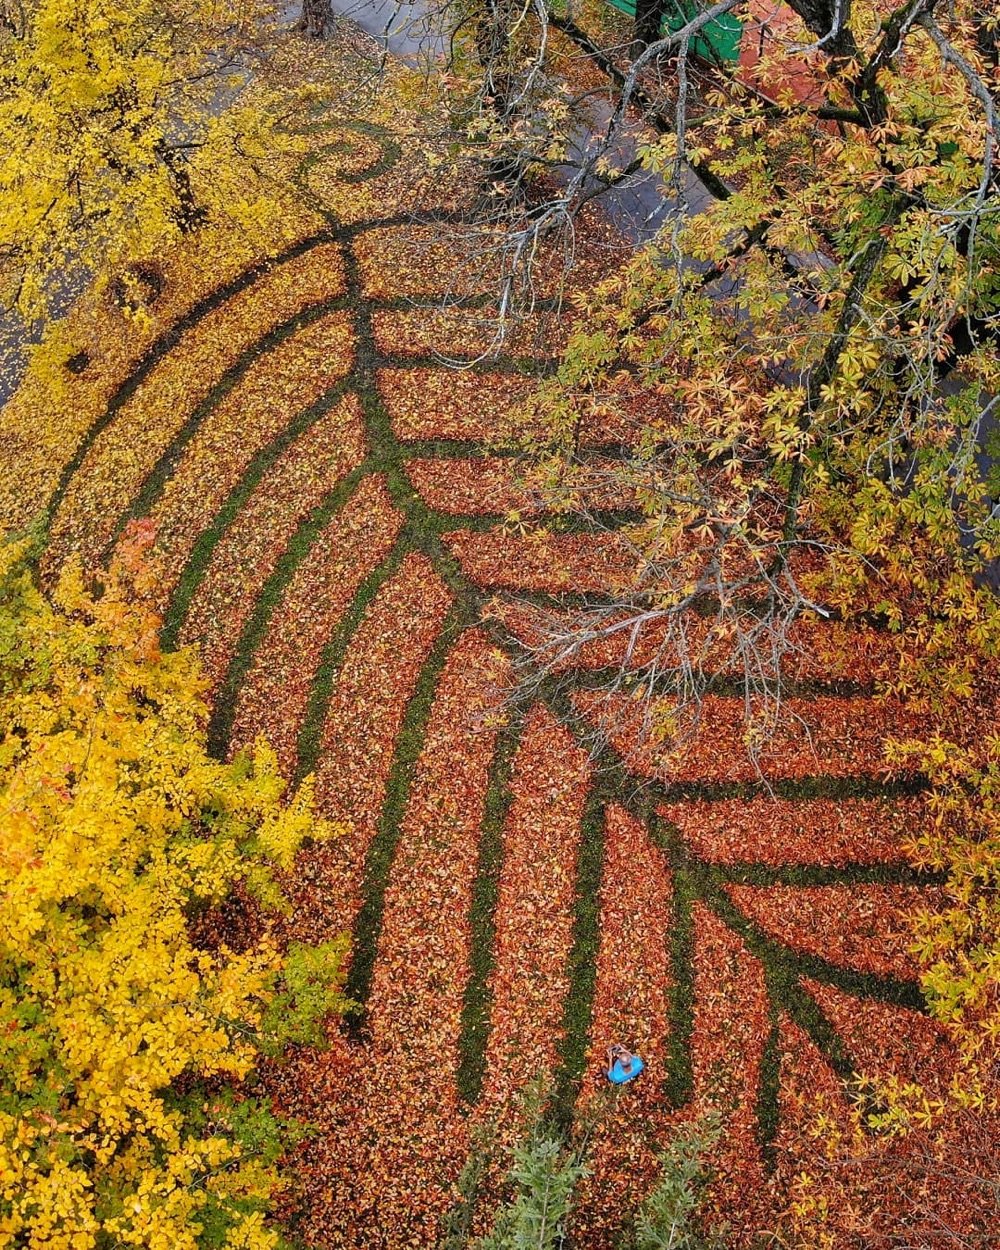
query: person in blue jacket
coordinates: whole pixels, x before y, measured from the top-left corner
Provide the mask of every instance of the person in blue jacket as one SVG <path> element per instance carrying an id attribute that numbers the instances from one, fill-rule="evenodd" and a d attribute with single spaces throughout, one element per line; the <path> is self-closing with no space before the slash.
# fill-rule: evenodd
<path id="1" fill-rule="evenodd" d="M 607 1049 L 607 1078 L 614 1084 L 621 1085 L 631 1081 L 643 1071 L 644 1063 L 638 1055 L 634 1055 L 623 1044 L 614 1044 Z"/>

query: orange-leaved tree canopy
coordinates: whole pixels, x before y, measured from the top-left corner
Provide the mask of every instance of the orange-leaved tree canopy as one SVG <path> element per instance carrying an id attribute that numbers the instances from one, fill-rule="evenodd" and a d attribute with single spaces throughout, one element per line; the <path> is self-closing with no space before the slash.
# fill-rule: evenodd
<path id="1" fill-rule="evenodd" d="M 501 134 L 510 189 L 493 197 L 508 282 L 538 254 L 540 237 L 572 236 L 574 220 L 604 185 L 649 241 L 621 270 L 578 299 L 579 321 L 556 374 L 535 402 L 525 441 L 538 462 L 534 479 L 548 507 L 605 526 L 609 506 L 639 514 L 623 539 L 636 573 L 572 615 L 556 614 L 536 656 L 558 671 L 595 640 L 621 640 L 630 671 L 607 670 L 612 685 L 646 697 L 653 726 L 668 736 L 693 717 L 706 684 L 721 672 L 742 680 L 754 740 L 779 716 L 783 664 L 794 651 L 800 618 L 882 621 L 906 643 L 892 684 L 944 696 L 969 694 L 979 656 L 1000 654 L 1000 616 L 977 578 L 1000 557 L 995 424 L 1000 377 L 1000 233 L 998 229 L 1000 80 L 996 5 L 909 0 L 847 5 L 801 0 L 780 6 L 783 39 L 760 30 L 761 59 L 726 70 L 708 67 L 694 40 L 724 9 L 745 23 L 744 54 L 757 19 L 746 0 L 676 6 L 692 20 L 640 51 L 600 45 L 588 11 L 569 23 L 551 8 L 478 41 L 481 131 Z M 566 125 L 536 101 L 544 81 L 562 89 L 563 116 L 585 116 L 600 72 L 614 106 L 564 178 L 546 180 L 547 142 Z M 659 176 L 667 215 L 655 236 L 643 223 L 648 196 L 629 180 Z M 566 68 L 565 39 L 590 59 L 590 78 Z M 635 161 L 621 166 L 640 116 L 647 123 Z M 507 84 L 504 110 L 497 121 L 496 78 Z M 473 29 L 458 5 L 456 30 Z"/>
<path id="2" fill-rule="evenodd" d="M 0 546 L 0 1082 L 0 1244 L 62 1246 L 134 1245 L 169 1250 L 207 1246 L 262 1248 L 281 1244 L 266 1219 L 284 1130 L 253 1092 L 257 1058 L 290 1042 L 320 1041 L 324 1016 L 345 1006 L 340 990 L 344 942 L 280 950 L 265 919 L 282 900 L 276 874 L 288 869 L 302 841 L 335 833 L 312 813 L 308 784 L 287 802 L 273 753 L 261 743 L 250 756 L 222 765 L 205 753 L 203 683 L 193 654 L 159 652 L 156 617 L 143 605 L 142 541 L 130 541 L 96 597 L 71 565 L 48 600 L 36 587 L 26 540 Z M 260 939 L 231 950 L 209 921 L 233 890 L 261 904 Z"/>

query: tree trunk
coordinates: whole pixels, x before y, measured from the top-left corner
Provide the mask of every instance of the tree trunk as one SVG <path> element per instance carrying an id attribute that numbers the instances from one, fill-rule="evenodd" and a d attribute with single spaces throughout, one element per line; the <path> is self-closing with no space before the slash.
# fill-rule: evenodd
<path id="1" fill-rule="evenodd" d="M 501 117 L 506 114 L 511 84 L 511 63 L 510 30 L 513 14 L 509 0 L 490 0 L 480 8 L 475 28 L 475 39 L 478 59 L 484 75 L 484 84 L 494 112 Z"/>
<path id="2" fill-rule="evenodd" d="M 177 223 L 182 233 L 188 234 L 203 224 L 207 218 L 207 211 L 197 200 L 183 154 L 168 148 L 161 148 L 161 155 L 168 172 L 177 202 L 171 207 L 171 215 Z"/>
<path id="3" fill-rule="evenodd" d="M 823 41 L 823 51 L 834 61 L 852 59 L 860 55 L 853 35 L 848 27 L 851 11 L 850 0 L 838 4 L 836 0 L 788 0 L 789 7 L 801 18 L 812 34 Z"/>
<path id="4" fill-rule="evenodd" d="M 489 0 L 480 8 L 475 28 L 475 40 L 478 60 L 483 71 L 483 85 L 490 109 L 502 126 L 509 126 L 513 119 L 509 114 L 513 82 L 510 31 L 514 16 L 514 7 L 510 0 Z M 522 163 L 517 156 L 501 150 L 486 166 L 487 177 L 492 182 L 512 189 L 517 187 L 524 172 Z"/>
<path id="5" fill-rule="evenodd" d="M 664 12 L 664 6 L 665 0 L 637 0 L 634 24 L 634 38 L 636 54 L 659 38 Z M 665 1 L 670 4 L 671 0 Z"/>
<path id="6" fill-rule="evenodd" d="M 296 28 L 303 32 L 307 37 L 321 39 L 328 35 L 333 25 L 333 19 L 332 0 L 303 0 L 301 16 Z"/>

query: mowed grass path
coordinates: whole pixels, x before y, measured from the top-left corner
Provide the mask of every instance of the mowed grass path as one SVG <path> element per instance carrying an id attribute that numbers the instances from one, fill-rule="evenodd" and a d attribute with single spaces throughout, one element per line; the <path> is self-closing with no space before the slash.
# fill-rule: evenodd
<path id="1" fill-rule="evenodd" d="M 389 132 L 332 118 L 319 124 L 300 181 L 325 225 L 273 260 L 226 284 L 165 331 L 118 389 L 67 464 L 53 499 L 51 568 L 74 549 L 107 560 L 130 519 L 153 517 L 163 566 L 164 642 L 200 644 L 213 685 L 211 746 L 221 757 L 267 732 L 291 777 L 315 774 L 322 807 L 352 829 L 341 841 L 304 853 L 293 881 L 292 937 L 352 932 L 349 992 L 362 1008 L 324 1054 L 301 1054 L 270 1079 L 278 1102 L 319 1125 L 300 1153 L 300 1231 L 329 1247 L 432 1245 L 476 1122 L 495 1118 L 509 1132 L 520 1092 L 539 1072 L 550 1077 L 554 1112 L 565 1126 L 600 1096 L 603 1047 L 624 1039 L 647 1057 L 647 1075 L 605 1107 L 577 1227 L 581 1245 L 607 1246 L 655 1171 L 655 1149 L 674 1119 L 716 1107 L 724 1120 L 712 1197 L 740 1234 L 765 1221 L 804 1134 L 803 1110 L 787 1095 L 785 1075 L 804 1072 L 845 1099 L 853 1076 L 878 1058 L 895 1064 L 901 1023 L 923 1040 L 914 1063 L 939 1056 L 906 951 L 905 910 L 936 887 L 905 865 L 900 836 L 919 808 L 920 778 L 889 778 L 879 764 L 882 737 L 907 725 L 900 709 L 872 700 L 867 637 L 830 664 L 804 665 L 789 694 L 800 720 L 757 775 L 740 742 L 742 699 L 720 679 L 691 758 L 667 779 L 621 735 L 592 755 L 595 670 L 540 681 L 528 701 L 514 697 L 518 615 L 494 610 L 498 593 L 556 610 L 606 589 L 626 558 L 611 536 L 564 523 L 540 539 L 504 522 L 511 510 L 527 509 L 512 460 L 491 440 L 548 361 L 527 331 L 502 358 L 478 359 L 491 334 L 489 298 L 471 282 L 440 309 L 449 260 L 434 240 L 434 209 L 395 208 L 419 161 Z M 839 1025 L 851 1000 L 864 1005 L 849 1037 Z"/>

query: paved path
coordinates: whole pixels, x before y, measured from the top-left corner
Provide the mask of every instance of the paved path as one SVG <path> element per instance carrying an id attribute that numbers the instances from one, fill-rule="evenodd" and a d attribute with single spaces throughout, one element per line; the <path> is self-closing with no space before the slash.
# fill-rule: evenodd
<path id="1" fill-rule="evenodd" d="M 446 42 L 435 28 L 424 4 L 419 0 L 414 3 L 398 3 L 394 0 L 332 0 L 332 7 L 336 13 L 353 21 L 397 57 L 410 63 L 423 63 L 443 57 L 446 50 Z"/>
<path id="2" fill-rule="evenodd" d="M 6 403 L 16 389 L 23 371 L 25 361 L 23 348 L 26 340 L 25 330 L 21 319 L 14 314 L 0 310 L 0 406 Z"/>
<path id="3" fill-rule="evenodd" d="M 0 408 L 10 399 L 18 387 L 27 363 L 27 348 L 40 342 L 43 326 L 29 327 L 15 311 L 8 311 L 0 307 Z M 65 288 L 53 301 L 53 314 L 58 317 L 64 314 L 85 286 L 85 279 L 80 277 L 74 282 L 68 283 Z"/>

